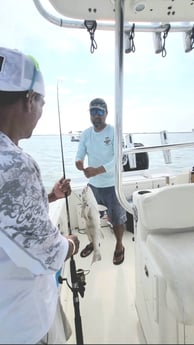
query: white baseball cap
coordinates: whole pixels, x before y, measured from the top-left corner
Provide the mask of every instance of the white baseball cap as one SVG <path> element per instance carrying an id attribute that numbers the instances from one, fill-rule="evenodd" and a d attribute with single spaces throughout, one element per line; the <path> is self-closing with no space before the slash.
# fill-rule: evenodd
<path id="1" fill-rule="evenodd" d="M 0 91 L 12 91 L 12 92 L 33 90 L 35 92 L 45 97 L 45 91 L 44 82 L 42 74 L 39 69 L 39 66 L 36 60 L 32 56 L 23 54 L 23 53 L 15 49 L 11 49 L 2 47 L 0 47 Z"/>

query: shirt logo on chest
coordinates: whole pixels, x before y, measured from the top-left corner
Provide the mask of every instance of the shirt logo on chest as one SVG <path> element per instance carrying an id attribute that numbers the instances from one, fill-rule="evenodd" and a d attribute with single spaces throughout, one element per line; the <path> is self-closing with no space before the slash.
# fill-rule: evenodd
<path id="1" fill-rule="evenodd" d="M 104 142 L 107 146 L 108 145 L 112 142 L 111 141 L 110 137 L 105 137 Z"/>

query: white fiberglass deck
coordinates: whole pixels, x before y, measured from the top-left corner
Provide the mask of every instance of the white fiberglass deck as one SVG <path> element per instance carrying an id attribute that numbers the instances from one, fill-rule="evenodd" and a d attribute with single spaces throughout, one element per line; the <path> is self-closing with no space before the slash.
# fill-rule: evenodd
<path id="1" fill-rule="evenodd" d="M 79 296 L 81 318 L 82 322 L 83 338 L 84 344 L 142 344 L 146 343 L 139 324 L 134 303 L 135 293 L 135 278 L 134 255 L 134 242 L 132 241 L 133 233 L 126 231 L 124 235 L 125 259 L 121 265 L 116 266 L 112 264 L 113 253 L 115 246 L 115 239 L 112 230 L 108 227 L 101 228 L 105 237 L 101 241 L 101 248 L 102 260 L 91 265 L 92 253 L 86 258 L 81 258 L 79 254 L 75 255 L 76 269 L 85 269 L 91 272 L 86 276 L 86 283 L 84 297 Z M 73 334 L 67 343 L 76 344 L 75 328 L 74 323 L 74 317 L 73 294 L 64 282 L 62 286 L 62 300 L 69 320 L 72 326 Z M 88 242 L 86 234 L 78 234 L 80 241 L 80 252 Z M 66 276 L 68 276 L 70 264 L 67 260 L 65 267 Z M 69 277 L 69 284 L 71 282 Z"/>

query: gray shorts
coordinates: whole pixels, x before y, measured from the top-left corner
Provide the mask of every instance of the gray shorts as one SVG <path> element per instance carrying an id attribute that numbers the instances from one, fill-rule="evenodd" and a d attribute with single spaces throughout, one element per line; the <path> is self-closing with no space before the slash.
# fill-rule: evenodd
<path id="1" fill-rule="evenodd" d="M 125 224 L 127 220 L 126 211 L 120 204 L 117 198 L 115 191 L 115 187 L 107 187 L 99 188 L 95 187 L 90 184 L 89 184 L 94 194 L 98 204 L 105 206 L 107 209 L 107 213 L 110 221 L 113 226 L 115 226 Z"/>

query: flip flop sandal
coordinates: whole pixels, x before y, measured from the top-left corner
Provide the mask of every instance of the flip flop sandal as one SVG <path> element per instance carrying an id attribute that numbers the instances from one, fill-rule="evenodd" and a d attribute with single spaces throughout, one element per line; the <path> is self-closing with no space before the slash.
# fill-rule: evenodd
<path id="1" fill-rule="evenodd" d="M 113 260 L 113 264 L 117 265 L 121 264 L 124 260 L 124 256 L 125 248 L 123 247 L 122 251 L 118 252 L 115 251 L 114 253 Z"/>
<path id="2" fill-rule="evenodd" d="M 91 243 L 87 245 L 86 246 L 80 253 L 81 258 L 82 257 L 86 257 L 91 254 L 91 253 L 93 250 L 93 244 Z"/>

